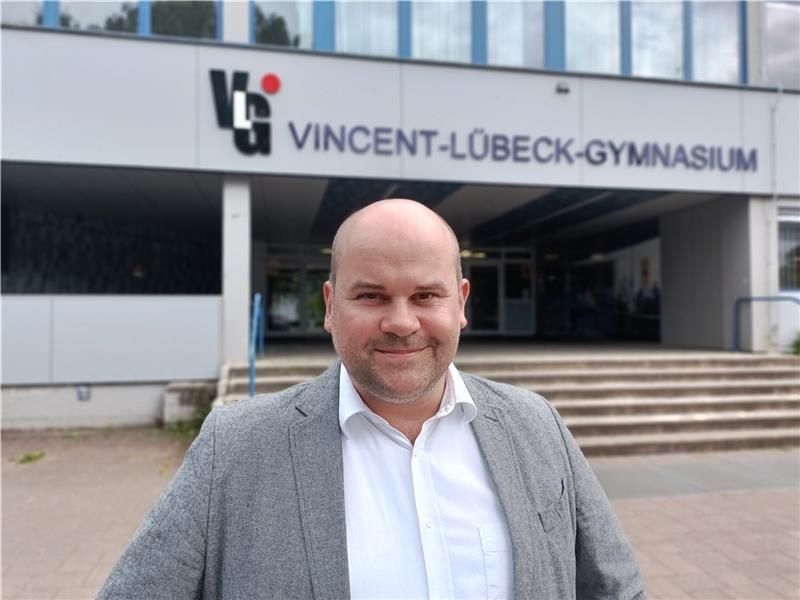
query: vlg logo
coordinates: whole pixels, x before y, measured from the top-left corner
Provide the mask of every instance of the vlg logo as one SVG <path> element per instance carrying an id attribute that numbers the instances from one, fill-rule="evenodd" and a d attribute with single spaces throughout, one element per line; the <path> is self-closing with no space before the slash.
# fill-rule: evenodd
<path id="1" fill-rule="evenodd" d="M 244 154 L 251 155 L 258 153 L 268 155 L 271 151 L 271 126 L 269 120 L 271 113 L 270 104 L 265 96 L 257 92 L 247 92 L 249 74 L 245 72 L 233 72 L 230 93 L 228 93 L 225 71 L 211 69 L 210 77 L 218 125 L 222 128 L 233 129 L 235 146 Z M 269 73 L 262 77 L 261 86 L 266 94 L 273 95 L 279 91 L 281 83 L 277 75 Z"/>

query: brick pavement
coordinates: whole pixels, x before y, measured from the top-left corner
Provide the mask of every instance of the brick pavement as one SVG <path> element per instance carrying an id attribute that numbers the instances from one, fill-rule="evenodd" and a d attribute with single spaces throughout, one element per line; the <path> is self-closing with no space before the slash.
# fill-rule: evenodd
<path id="1" fill-rule="evenodd" d="M 10 599 L 81 599 L 94 597 L 102 583 L 149 509 L 161 494 L 182 460 L 186 445 L 176 437 L 154 429 L 27 432 L 2 432 L 2 522 L 2 597 Z M 45 450 L 46 456 L 36 463 L 18 464 L 9 461 L 21 453 Z"/>
<path id="2" fill-rule="evenodd" d="M 786 472 L 787 456 L 791 465 L 800 464 L 798 451 L 757 451 L 695 456 L 688 458 L 646 457 L 593 460 L 636 551 L 651 598 L 657 599 L 799 599 L 800 595 L 800 494 L 797 484 L 786 485 L 786 476 L 762 476 L 776 463 Z M 3 468 L 2 597 L 10 599 L 82 599 L 94 596 L 145 514 L 163 490 L 181 460 L 185 447 L 178 438 L 153 429 L 75 432 L 2 432 Z M 17 455 L 43 449 L 47 456 L 34 464 L 17 464 L 8 461 Z M 735 456 L 735 469 L 728 469 L 725 479 L 705 487 L 697 483 L 715 479 L 708 474 L 723 472 Z M 656 477 L 662 483 L 657 496 L 642 497 L 643 490 L 655 488 Z M 694 479 L 681 482 L 680 474 L 694 472 Z M 662 482 L 671 477 L 670 487 L 680 493 L 671 493 Z M 735 485 L 736 481 L 745 482 L 750 489 Z M 641 483 L 652 472 L 654 481 Z"/>

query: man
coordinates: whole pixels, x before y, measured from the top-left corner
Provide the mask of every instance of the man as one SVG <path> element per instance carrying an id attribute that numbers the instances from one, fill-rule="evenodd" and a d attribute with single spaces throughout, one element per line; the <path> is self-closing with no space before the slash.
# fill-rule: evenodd
<path id="1" fill-rule="evenodd" d="M 341 360 L 319 378 L 274 395 L 253 398 L 212 412 L 171 485 L 138 532 L 101 591 L 100 598 L 519 598 L 644 598 L 643 588 L 631 550 L 595 477 L 558 415 L 542 398 L 527 391 L 459 373 L 453 365 L 470 285 L 461 276 L 457 239 L 444 221 L 423 205 L 407 200 L 384 200 L 361 210 L 343 222 L 334 240 L 330 281 L 324 283 L 325 324 Z"/>

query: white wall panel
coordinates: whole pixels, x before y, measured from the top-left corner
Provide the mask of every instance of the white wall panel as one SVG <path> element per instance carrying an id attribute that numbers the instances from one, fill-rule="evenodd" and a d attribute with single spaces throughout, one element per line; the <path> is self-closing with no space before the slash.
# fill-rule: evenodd
<path id="1" fill-rule="evenodd" d="M 593 139 L 635 142 L 640 147 L 646 143 L 671 144 L 673 152 L 676 145 L 682 144 L 688 149 L 696 145 L 729 147 L 742 145 L 740 93 L 734 90 L 709 87 L 676 87 L 651 83 L 631 81 L 621 85 L 618 81 L 603 79 L 588 79 L 584 82 L 581 120 L 584 124 L 582 134 L 584 144 Z M 626 182 L 625 187 L 647 189 L 698 190 L 741 189 L 744 180 L 742 173 L 709 169 L 695 170 L 677 166 L 673 168 L 630 166 L 627 160 L 627 153 L 623 151 L 624 158 L 618 167 L 610 158 L 601 167 L 584 164 L 582 183 L 588 186 L 615 187 L 622 181 Z"/>
<path id="2" fill-rule="evenodd" d="M 768 194 L 773 192 L 770 104 L 777 101 L 777 93 L 762 90 L 618 78 L 452 66 L 283 51 L 58 32 L 5 29 L 2 40 L 3 146 L 6 159 L 19 161 L 180 168 L 224 172 L 408 179 L 543 186 L 573 186 Z M 758 151 L 758 165 L 756 173 L 658 166 L 632 167 L 607 160 L 601 165 L 589 165 L 585 158 L 558 162 L 530 162 L 533 141 L 543 136 L 571 143 L 575 154 L 591 139 L 708 146 Z M 233 130 L 218 127 L 209 74 L 210 68 L 226 71 L 228 88 L 233 70 L 248 73 L 247 91 L 267 98 L 260 86 L 261 76 L 272 72 L 281 78 L 281 90 L 269 97 L 272 153 L 245 155 L 233 144 Z M 437 138 L 430 154 L 419 150 L 415 155 L 321 148 L 312 131 L 301 149 L 291 136 L 289 122 L 301 131 L 308 125 L 383 128 L 392 131 L 437 130 Z M 776 190 L 784 196 L 800 196 L 800 140 L 800 93 L 784 91 L 777 106 L 775 134 Z M 454 157 L 449 133 L 458 134 L 457 155 L 465 152 L 471 133 L 480 128 L 484 134 L 526 138 L 527 147 L 514 159 Z"/>
<path id="3" fill-rule="evenodd" d="M 214 378 L 218 376 L 220 349 L 220 297 L 120 296 L 58 296 L 53 298 L 53 373 L 51 383 L 165 381 L 177 379 Z"/>
<path id="4" fill-rule="evenodd" d="M 50 298 L 39 296 L 6 296 L 2 298 L 2 385 L 10 385 L 49 381 L 51 373 L 51 335 L 52 327 Z"/>
<path id="5" fill-rule="evenodd" d="M 196 50 L 192 45 L 148 43 L 134 40 L 101 38 L 63 33 L 46 35 L 4 29 L 2 61 L 3 151 L 6 160 L 30 160 L 42 162 L 192 168 L 196 165 Z"/>
<path id="6" fill-rule="evenodd" d="M 334 127 L 364 125 L 370 128 L 397 125 L 400 121 L 400 68 L 397 64 L 294 53 L 275 53 L 242 49 L 202 47 L 198 51 L 196 88 L 198 144 L 198 167 L 202 169 L 285 174 L 320 174 L 327 175 L 400 177 L 400 162 L 393 157 L 377 155 L 370 152 L 362 154 L 315 149 L 314 132 L 309 133 L 302 151 L 297 149 L 288 123 L 292 120 L 299 135 L 308 123 L 328 124 Z M 270 104 L 272 129 L 272 154 L 247 156 L 238 152 L 233 142 L 233 130 L 218 128 L 209 73 L 210 69 L 226 69 L 228 88 L 233 70 L 249 73 L 248 90 L 261 93 L 260 81 L 265 74 L 272 73 L 280 77 L 281 87 L 277 93 L 267 97 Z"/>

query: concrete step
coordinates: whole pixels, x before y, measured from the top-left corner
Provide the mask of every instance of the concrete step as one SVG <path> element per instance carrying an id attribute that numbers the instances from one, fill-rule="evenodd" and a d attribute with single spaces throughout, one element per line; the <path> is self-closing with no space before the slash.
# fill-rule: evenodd
<path id="1" fill-rule="evenodd" d="M 780 355 L 741 355 L 732 353 L 696 357 L 675 355 L 654 355 L 638 357 L 624 356 L 605 358 L 580 357 L 574 358 L 569 356 L 559 357 L 489 358 L 481 356 L 456 357 L 455 363 L 462 370 L 478 374 L 504 372 L 552 373 L 556 371 L 581 371 L 612 370 L 649 371 L 667 369 L 727 369 L 770 368 L 795 369 L 800 374 L 800 358 Z M 316 357 L 270 358 L 256 360 L 256 376 L 289 375 L 315 376 L 327 369 L 335 357 Z M 234 363 L 226 367 L 228 376 L 236 378 L 248 376 L 248 367 L 247 363 Z"/>
<path id="2" fill-rule="evenodd" d="M 743 355 L 733 353 L 697 357 L 674 355 L 658 355 L 603 357 L 545 357 L 510 359 L 474 357 L 464 359 L 456 357 L 455 363 L 458 368 L 468 372 L 491 372 L 499 370 L 513 371 L 542 370 L 548 372 L 563 370 L 607 369 L 612 370 L 647 370 L 669 368 L 679 369 L 684 368 L 757 368 L 768 367 L 800 369 L 800 358 L 786 355 Z"/>
<path id="3" fill-rule="evenodd" d="M 711 396 L 738 395 L 800 394 L 800 383 L 766 380 L 755 380 L 749 379 L 733 382 L 706 381 L 647 383 L 630 383 L 624 382 L 596 384 L 553 384 L 536 386 L 535 391 L 551 401 L 584 400 L 599 398 L 646 397 Z"/>
<path id="4" fill-rule="evenodd" d="M 671 368 L 630 370 L 610 369 L 570 370 L 544 371 L 540 369 L 512 371 L 506 370 L 470 372 L 494 380 L 526 387 L 541 385 L 568 383 L 602 383 L 652 381 L 672 381 L 677 382 L 700 381 L 731 381 L 743 379 L 780 380 L 793 381 L 800 384 L 800 370 L 791 367 L 745 368 L 691 368 L 679 369 Z"/>
<path id="5" fill-rule="evenodd" d="M 552 403 L 562 416 L 619 415 L 665 413 L 683 414 L 695 411 L 703 412 L 724 411 L 738 411 L 800 408 L 800 394 L 774 394 L 768 395 L 693 396 L 673 397 L 655 397 L 604 398 L 587 400 L 574 400 L 556 401 Z"/>
<path id="6" fill-rule="evenodd" d="M 793 409 L 758 410 L 754 411 L 727 411 L 656 414 L 636 415 L 613 415 L 565 417 L 565 422 L 574 436 L 582 436 L 663 432 L 677 432 L 774 428 L 800 428 L 800 407 Z"/>
<path id="7" fill-rule="evenodd" d="M 657 378 L 648 378 L 643 381 L 614 378 L 608 380 L 602 379 L 596 382 L 591 380 L 579 380 L 535 382 L 527 379 L 522 381 L 510 381 L 499 378 L 494 380 L 513 384 L 535 391 L 551 401 L 571 399 L 580 399 L 640 396 L 644 397 L 652 395 L 666 397 L 691 395 L 696 396 L 704 395 L 713 396 L 732 394 L 747 394 L 760 395 L 780 393 L 800 394 L 800 378 L 786 379 L 749 378 L 738 380 L 706 378 L 688 381 L 677 381 L 673 378 L 668 378 L 661 381 Z M 256 378 L 256 393 L 266 393 L 278 391 L 299 383 L 312 379 L 312 376 L 278 375 Z M 224 380 L 219 395 L 248 393 L 249 381 L 247 377 L 237 377 Z"/>
<path id="8" fill-rule="evenodd" d="M 576 440 L 586 456 L 604 456 L 699 451 L 743 449 L 766 448 L 800 446 L 800 428 L 775 428 L 731 431 L 710 431 L 621 435 L 577 436 Z"/>
<path id="9" fill-rule="evenodd" d="M 488 356 L 484 354 L 460 355 L 455 362 L 462 370 L 531 389 L 543 395 L 558 409 L 588 455 L 605 455 L 800 445 L 800 360 L 796 357 L 721 353 L 663 353 L 541 356 L 523 355 Z M 257 362 L 257 393 L 276 392 L 317 376 L 332 364 L 332 356 L 317 354 L 312 356 L 271 358 Z M 225 366 L 218 388 L 217 404 L 241 400 L 248 395 L 248 372 L 246 364 Z"/>
<path id="10" fill-rule="evenodd" d="M 256 379 L 256 393 L 260 394 L 280 391 L 297 384 L 313 379 L 315 376 L 287 375 L 274 375 L 276 376 L 261 377 Z M 227 380 L 224 389 L 220 389 L 220 395 L 234 394 L 235 395 L 247 395 L 249 388 L 249 378 L 231 378 Z"/>

